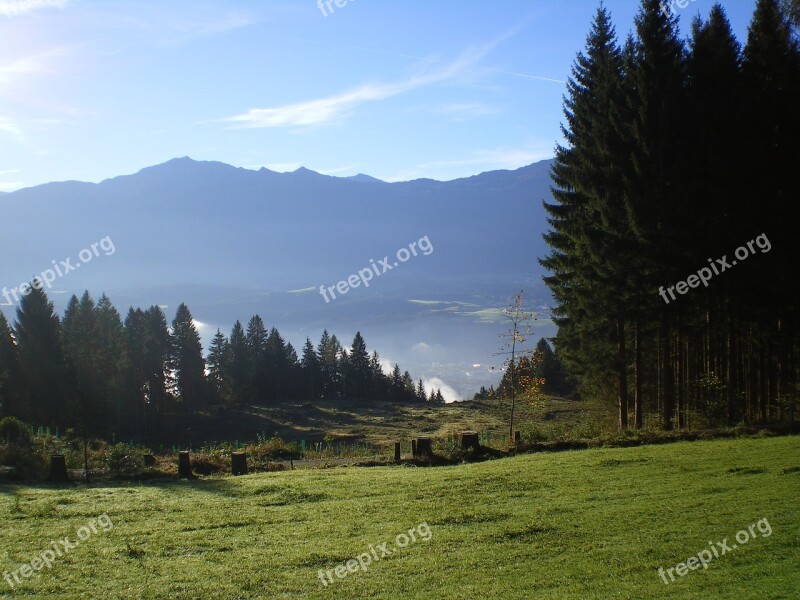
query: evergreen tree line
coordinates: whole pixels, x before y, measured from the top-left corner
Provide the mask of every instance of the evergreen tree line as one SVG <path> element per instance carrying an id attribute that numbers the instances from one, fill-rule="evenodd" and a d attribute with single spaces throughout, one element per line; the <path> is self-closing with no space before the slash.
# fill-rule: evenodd
<path id="1" fill-rule="evenodd" d="M 275 327 L 268 331 L 258 314 L 250 319 L 246 331 L 237 320 L 228 338 L 218 330 L 205 360 L 200 338 L 188 306 L 180 304 L 170 327 L 161 307 L 131 308 L 123 320 L 105 293 L 96 303 L 88 292 L 71 298 L 61 320 L 40 285 L 32 289 L 21 301 L 13 328 L 0 312 L 0 415 L 11 415 L 30 423 L 50 427 L 72 428 L 82 434 L 106 437 L 119 436 L 143 438 L 164 430 L 165 420 L 187 426 L 195 414 L 215 406 L 274 405 L 288 401 L 343 398 L 405 402 L 445 402 L 439 389 L 427 394 L 421 379 L 415 384 L 408 371 L 402 372 L 397 364 L 390 376 L 383 373 L 377 352 L 369 354 L 362 335 L 357 333 L 349 350 L 342 347 L 336 336 L 325 331 L 316 349 L 308 338 L 299 359 L 291 343 L 286 342 Z"/>
<path id="2" fill-rule="evenodd" d="M 540 263 L 550 272 L 545 280 L 556 300 L 557 351 L 583 394 L 597 395 L 615 402 L 620 426 L 641 428 L 646 420 L 667 428 L 794 418 L 798 395 L 800 335 L 796 270 L 800 257 L 793 216 L 800 196 L 797 144 L 800 139 L 800 48 L 798 42 L 798 2 L 757 1 L 743 49 L 733 34 L 723 7 L 715 4 L 707 19 L 695 17 L 688 40 L 680 37 L 676 18 L 662 12 L 659 0 L 643 0 L 632 33 L 620 47 L 606 8 L 599 7 L 584 51 L 575 60 L 564 101 L 566 145 L 558 147 L 552 172 L 554 203 L 545 203 L 550 229 L 544 237 L 552 249 Z M 764 233 L 772 251 L 757 253 L 667 303 L 658 289 L 674 285 L 726 255 L 731 263 L 735 249 Z"/>

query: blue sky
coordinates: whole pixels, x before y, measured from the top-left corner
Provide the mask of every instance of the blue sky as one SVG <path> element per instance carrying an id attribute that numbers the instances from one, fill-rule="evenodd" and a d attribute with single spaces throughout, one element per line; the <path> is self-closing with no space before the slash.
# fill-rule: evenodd
<path id="1" fill-rule="evenodd" d="M 7 191 L 51 181 L 68 180 L 98 181 L 181 156 L 225 162 L 236 166 L 287 171 L 303 166 L 331 175 L 346 176 L 363 172 L 392 182 L 422 177 L 453 179 L 495 169 L 516 168 L 551 156 L 560 135 L 563 83 L 585 38 L 598 3 L 593 0 L 460 0 L 341 0 L 323 13 L 314 0 L 190 1 L 0 0 L 0 190 Z M 627 35 L 638 7 L 637 0 L 606 0 L 621 39 Z M 722 1 L 742 44 L 755 0 Z M 684 34 L 695 14 L 707 15 L 713 0 L 695 0 L 679 11 Z"/>

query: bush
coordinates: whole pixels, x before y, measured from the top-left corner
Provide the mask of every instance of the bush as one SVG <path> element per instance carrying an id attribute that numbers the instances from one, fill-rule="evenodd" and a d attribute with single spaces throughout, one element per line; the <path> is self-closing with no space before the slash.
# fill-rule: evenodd
<path id="1" fill-rule="evenodd" d="M 118 475 L 127 476 L 132 476 L 141 473 L 144 467 L 142 453 L 135 447 L 129 444 L 119 443 L 108 448 L 107 462 L 109 469 Z"/>
<path id="2" fill-rule="evenodd" d="M 0 464 L 7 466 L 13 467 L 14 471 L 10 475 L 13 479 L 20 480 L 40 479 L 44 477 L 47 472 L 48 464 L 43 456 L 32 448 L 15 445 L 0 445 Z"/>
<path id="3" fill-rule="evenodd" d="M 28 447 L 32 444 L 33 438 L 32 432 L 28 426 L 17 418 L 8 416 L 0 420 L 0 442 L 13 445 Z"/>

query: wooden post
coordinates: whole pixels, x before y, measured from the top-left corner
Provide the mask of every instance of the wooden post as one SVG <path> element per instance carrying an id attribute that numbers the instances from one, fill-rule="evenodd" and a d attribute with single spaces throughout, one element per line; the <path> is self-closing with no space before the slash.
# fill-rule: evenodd
<path id="1" fill-rule="evenodd" d="M 475 449 L 476 451 L 480 449 L 479 436 L 478 432 L 472 431 L 462 431 L 461 438 L 461 450 L 467 450 L 471 448 Z"/>
<path id="2" fill-rule="evenodd" d="M 179 454 L 178 472 L 179 478 L 192 478 L 192 475 L 190 463 L 190 455 L 188 451 L 180 451 Z"/>
<path id="3" fill-rule="evenodd" d="M 428 437 L 418 437 L 416 441 L 417 452 L 418 456 L 423 457 L 423 456 L 432 457 L 433 453 L 432 454 L 431 439 Z"/>
<path id="4" fill-rule="evenodd" d="M 416 439 L 412 439 L 412 457 L 415 458 L 418 456 L 417 447 L 417 443 Z"/>
<path id="5" fill-rule="evenodd" d="M 400 441 L 395 441 L 394 444 L 394 460 L 397 464 L 401 462 L 401 445 Z"/>
<path id="6" fill-rule="evenodd" d="M 48 477 L 48 481 L 53 482 L 65 482 L 69 481 L 69 478 L 66 466 L 65 455 L 59 454 L 52 454 L 50 462 L 50 469 Z"/>
<path id="7" fill-rule="evenodd" d="M 232 470 L 232 474 L 235 476 L 248 474 L 246 455 L 244 452 L 233 452 L 231 456 Z"/>

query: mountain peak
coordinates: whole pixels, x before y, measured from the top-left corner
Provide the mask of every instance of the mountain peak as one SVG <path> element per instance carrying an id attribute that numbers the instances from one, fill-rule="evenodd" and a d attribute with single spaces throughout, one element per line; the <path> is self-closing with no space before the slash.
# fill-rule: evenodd
<path id="1" fill-rule="evenodd" d="M 383 181 L 374 177 L 362 173 L 359 173 L 356 175 L 345 178 L 352 181 L 362 182 L 375 183 L 384 183 Z"/>

